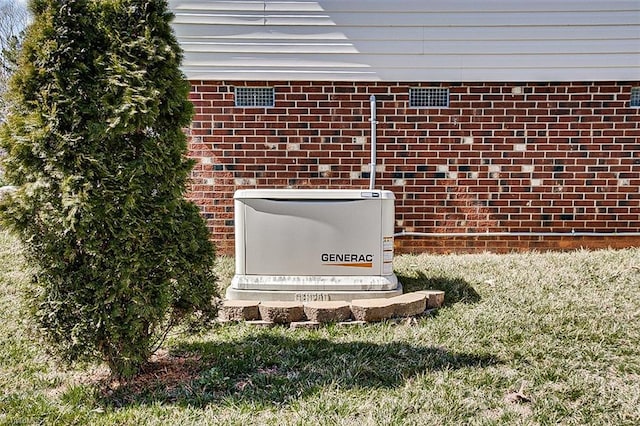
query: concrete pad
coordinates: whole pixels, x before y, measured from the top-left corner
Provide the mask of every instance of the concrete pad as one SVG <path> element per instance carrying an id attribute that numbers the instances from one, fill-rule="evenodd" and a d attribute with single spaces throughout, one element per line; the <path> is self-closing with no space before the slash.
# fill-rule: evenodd
<path id="1" fill-rule="evenodd" d="M 362 290 L 347 290 L 350 286 L 350 281 L 344 286 L 340 288 L 328 289 L 328 285 L 323 281 L 318 282 L 310 281 L 310 285 L 324 289 L 322 290 L 262 290 L 228 287 L 226 294 L 226 298 L 230 300 L 278 301 L 295 301 L 303 303 L 314 301 L 348 301 L 360 299 L 385 298 L 401 295 L 403 292 L 401 283 L 396 283 L 397 287 L 389 290 L 385 289 L 379 290 L 375 288 L 385 286 L 375 286 L 374 289 Z M 269 280 L 265 280 L 265 285 L 275 286 L 280 284 L 280 281 L 273 282 Z M 283 280 L 283 287 L 287 289 L 287 281 Z M 251 284 L 241 282 L 246 288 Z M 263 283 L 259 282 L 261 288 L 263 288 Z M 288 277 L 290 281 L 293 278 Z"/>
<path id="2" fill-rule="evenodd" d="M 295 322 L 303 320 L 304 316 L 304 311 L 303 304 L 299 302 L 283 301 L 270 301 L 266 302 L 260 302 L 259 309 L 262 320 L 281 324 Z"/>
<path id="3" fill-rule="evenodd" d="M 220 321 L 248 321 L 260 319 L 259 302 L 252 301 L 230 300 L 223 301 L 219 314 Z"/>
<path id="4" fill-rule="evenodd" d="M 323 323 L 336 322 L 345 321 L 351 317 L 351 309 L 349 303 L 341 301 L 319 301 L 315 302 L 309 302 L 304 304 L 304 312 L 308 320 Z"/>
<path id="5" fill-rule="evenodd" d="M 364 321 L 368 322 L 381 321 L 390 318 L 394 315 L 395 305 L 388 299 L 361 299 L 351 301 L 351 309 L 353 317 L 356 321 Z"/>
<path id="6" fill-rule="evenodd" d="M 424 294 L 412 292 L 398 296 L 389 299 L 390 302 L 394 304 L 394 315 L 400 317 L 407 317 L 420 314 L 425 311 L 427 304 L 427 300 L 428 296 Z"/>
<path id="7" fill-rule="evenodd" d="M 424 294 L 428 297 L 427 304 L 427 308 L 431 309 L 432 308 L 437 308 L 442 307 L 444 303 L 445 293 L 444 291 L 436 290 L 424 290 L 415 292 L 418 293 Z"/>

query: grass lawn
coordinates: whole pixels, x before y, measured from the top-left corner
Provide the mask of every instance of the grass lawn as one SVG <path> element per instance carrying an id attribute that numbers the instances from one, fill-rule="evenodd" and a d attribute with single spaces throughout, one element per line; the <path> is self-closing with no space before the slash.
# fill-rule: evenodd
<path id="1" fill-rule="evenodd" d="M 170 336 L 153 365 L 140 380 L 121 387 L 108 386 L 102 366 L 80 365 L 64 370 L 47 356 L 21 306 L 21 295 L 28 285 L 28 275 L 15 240 L 0 230 L 0 424 L 122 424 L 193 425 L 197 424 L 348 425 L 507 424 L 640 425 L 640 249 L 499 255 L 397 256 L 394 268 L 408 291 L 434 287 L 447 291 L 446 305 L 434 315 L 411 321 L 387 322 L 352 328 L 329 326 L 316 330 L 265 329 L 244 325 L 218 325 L 198 336 L 179 331 Z M 219 273 L 225 284 L 232 273 L 232 259 L 219 259 Z"/>

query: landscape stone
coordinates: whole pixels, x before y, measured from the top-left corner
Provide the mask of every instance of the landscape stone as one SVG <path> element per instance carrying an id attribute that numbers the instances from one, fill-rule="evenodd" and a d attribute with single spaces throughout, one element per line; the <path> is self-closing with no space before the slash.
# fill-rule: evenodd
<path id="1" fill-rule="evenodd" d="M 436 290 L 424 290 L 416 292 L 417 293 L 425 294 L 428 298 L 427 303 L 427 308 L 429 309 L 442 307 L 444 303 L 445 293 L 444 291 Z"/>
<path id="2" fill-rule="evenodd" d="M 413 292 L 393 297 L 387 300 L 394 304 L 394 315 L 400 317 L 407 317 L 417 315 L 423 313 L 426 308 L 428 295 Z"/>
<path id="3" fill-rule="evenodd" d="M 349 321 L 338 322 L 336 325 L 341 327 L 345 327 L 362 326 L 368 324 L 364 321 L 347 320 Z"/>
<path id="4" fill-rule="evenodd" d="M 345 321 L 351 317 L 351 309 L 348 302 L 338 301 L 317 301 L 313 302 L 304 303 L 304 312 L 308 320 L 323 323 L 336 322 Z"/>
<path id="5" fill-rule="evenodd" d="M 251 321 L 260 319 L 259 302 L 255 301 L 231 300 L 225 300 L 222 304 L 219 315 L 221 321 Z"/>
<path id="6" fill-rule="evenodd" d="M 17 187 L 13 186 L 0 186 L 0 199 L 1 199 L 6 195 L 8 195 L 16 191 L 17 189 Z"/>
<path id="7" fill-rule="evenodd" d="M 380 321 L 391 318 L 394 314 L 395 309 L 395 305 L 387 299 L 383 298 L 377 299 L 365 299 L 353 300 L 351 303 L 351 309 L 353 317 L 356 321 L 362 321 L 371 322 Z"/>
<path id="8" fill-rule="evenodd" d="M 256 320 L 252 321 L 246 321 L 246 324 L 259 327 L 274 327 L 276 324 L 274 322 L 261 320 Z"/>
<path id="9" fill-rule="evenodd" d="M 298 328 L 311 329 L 316 329 L 320 327 L 320 322 L 314 321 L 300 321 L 298 322 L 291 322 L 290 327 L 290 328 L 294 329 Z"/>
<path id="10" fill-rule="evenodd" d="M 283 301 L 266 301 L 259 304 L 259 309 L 262 320 L 282 324 L 300 321 L 304 319 L 304 311 L 303 304 L 299 302 Z"/>

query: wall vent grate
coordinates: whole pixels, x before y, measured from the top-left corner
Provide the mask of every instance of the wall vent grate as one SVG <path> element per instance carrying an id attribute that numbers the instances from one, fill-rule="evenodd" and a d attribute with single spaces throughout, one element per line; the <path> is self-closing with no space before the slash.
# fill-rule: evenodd
<path id="1" fill-rule="evenodd" d="M 275 102 L 275 95 L 274 88 L 270 87 L 234 87 L 235 99 L 235 107 L 273 107 Z"/>
<path id="2" fill-rule="evenodd" d="M 630 106 L 633 107 L 640 107 L 640 87 L 635 87 L 631 89 Z"/>
<path id="3" fill-rule="evenodd" d="M 415 108 L 445 108 L 449 106 L 449 88 L 410 88 L 409 93 L 409 106 Z"/>

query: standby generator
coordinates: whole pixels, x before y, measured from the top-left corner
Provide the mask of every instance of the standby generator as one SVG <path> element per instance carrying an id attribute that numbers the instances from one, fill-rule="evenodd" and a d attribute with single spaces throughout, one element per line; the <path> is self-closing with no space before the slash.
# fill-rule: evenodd
<path id="1" fill-rule="evenodd" d="M 236 264 L 235 275 L 225 297 L 232 300 L 294 300 L 298 301 L 347 300 L 396 296 L 402 293 L 402 288 L 393 272 L 394 235 L 394 195 L 391 191 L 377 190 L 250 189 L 237 191 L 234 196 L 235 210 L 235 238 Z"/>

